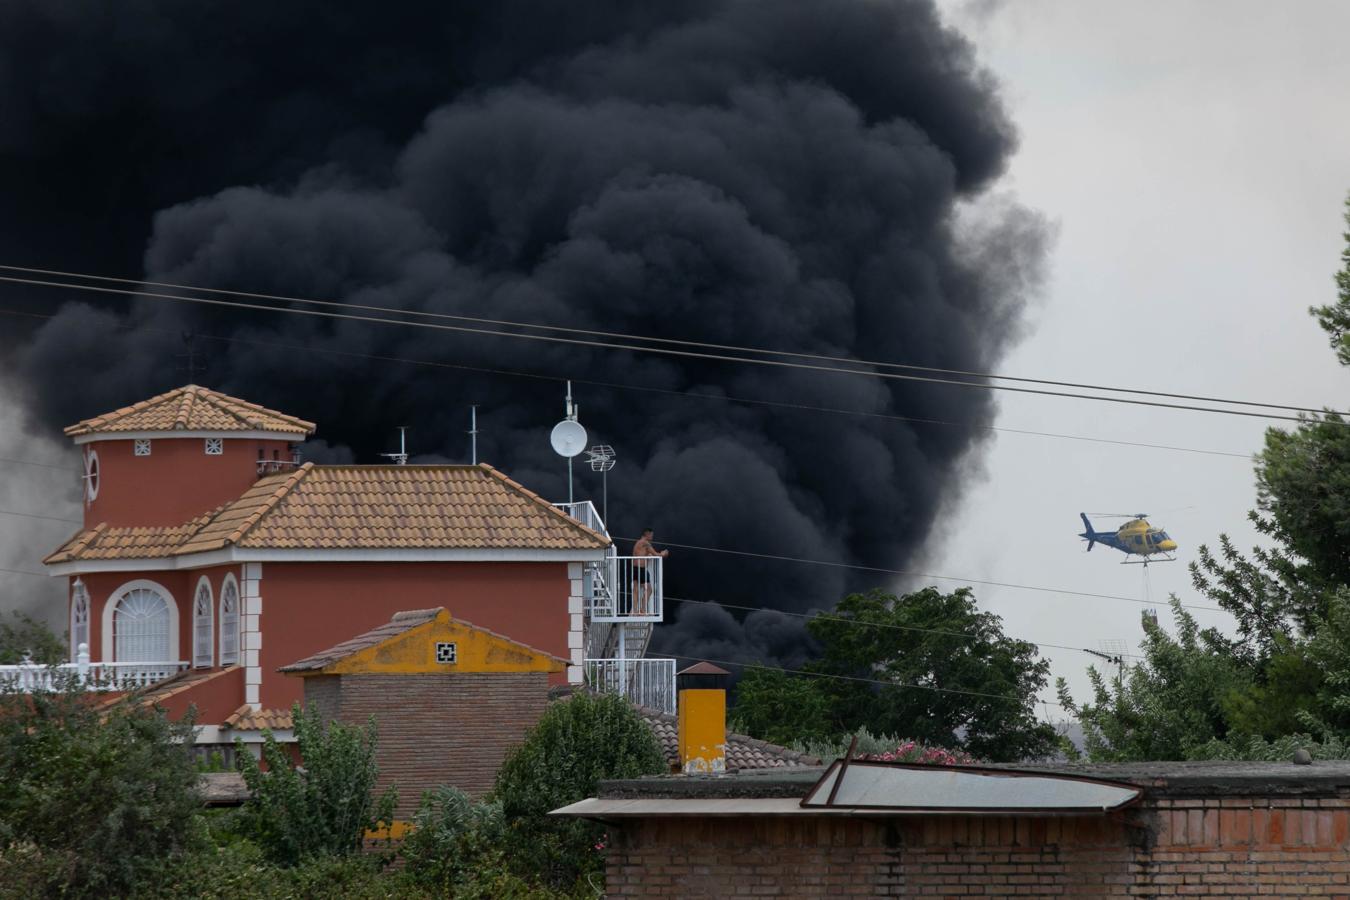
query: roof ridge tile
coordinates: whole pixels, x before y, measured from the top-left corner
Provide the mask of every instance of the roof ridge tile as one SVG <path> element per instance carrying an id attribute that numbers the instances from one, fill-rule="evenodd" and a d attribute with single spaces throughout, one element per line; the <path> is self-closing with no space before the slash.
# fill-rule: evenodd
<path id="1" fill-rule="evenodd" d="M 291 473 L 279 487 L 232 532 L 223 540 L 226 545 L 234 544 L 241 539 L 265 516 L 272 511 L 291 490 L 313 470 L 314 466 L 312 462 L 306 462 Z"/>

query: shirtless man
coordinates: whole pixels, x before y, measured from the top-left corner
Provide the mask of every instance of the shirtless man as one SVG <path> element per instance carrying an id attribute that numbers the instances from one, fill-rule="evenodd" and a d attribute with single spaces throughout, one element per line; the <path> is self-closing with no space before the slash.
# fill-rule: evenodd
<path id="1" fill-rule="evenodd" d="M 648 528 L 642 531 L 641 536 L 634 546 L 632 555 L 638 558 L 633 561 L 632 567 L 634 608 L 633 615 L 643 616 L 652 615 L 649 605 L 654 589 L 649 563 L 640 559 L 644 557 L 668 557 L 669 550 L 657 551 L 652 544 L 653 530 Z"/>

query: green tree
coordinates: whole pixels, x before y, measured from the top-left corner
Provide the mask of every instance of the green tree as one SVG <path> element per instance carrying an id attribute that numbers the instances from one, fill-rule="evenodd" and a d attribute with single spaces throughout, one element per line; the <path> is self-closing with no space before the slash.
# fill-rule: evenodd
<path id="1" fill-rule="evenodd" d="M 775 743 L 828 742 L 834 736 L 828 696 L 819 689 L 814 678 L 765 667 L 747 667 L 736 687 L 735 704 L 729 717 L 732 729 Z"/>
<path id="2" fill-rule="evenodd" d="M 979 758 L 1003 761 L 1046 755 L 1054 746 L 1054 730 L 1035 719 L 1036 695 L 1048 682 L 1048 662 L 1038 659 L 1035 645 L 1006 637 L 997 616 L 979 611 L 968 588 L 946 594 L 928 587 L 900 598 L 877 590 L 845 597 L 833 612 L 814 616 L 807 627 L 823 648 L 822 656 L 805 667 L 814 677 L 750 673 L 749 689 L 739 689 L 733 719 L 755 736 L 789 742 L 829 740 L 865 727 L 875 732 L 903 735 L 927 745 L 962 749 Z"/>
<path id="3" fill-rule="evenodd" d="M 147 872 L 199 844 L 197 774 L 192 755 L 192 722 L 170 722 L 162 712 L 131 701 L 105 706 L 100 695 L 86 693 L 72 680 L 60 690 L 0 694 L 0 849 L 0 883 L 9 879 L 2 873 L 13 868 L 26 872 L 27 896 L 123 896 Z"/>
<path id="4" fill-rule="evenodd" d="M 499 803 L 506 823 L 507 852 L 513 866 L 523 875 L 535 874 L 552 886 L 569 887 L 586 874 L 598 873 L 602 867 L 597 847 L 605 828 L 585 820 L 552 818 L 547 815 L 552 810 L 595 795 L 598 784 L 603 779 L 630 778 L 667 772 L 666 762 L 653 733 L 633 707 L 623 698 L 609 694 L 579 694 L 552 704 L 518 748 L 510 754 L 501 767 L 490 799 Z"/>
<path id="5" fill-rule="evenodd" d="M 1338 291 L 1338 301 L 1334 304 L 1312 309 L 1311 313 L 1316 317 L 1321 327 L 1327 332 L 1333 349 L 1342 365 L 1350 366 L 1350 230 L 1344 233 L 1346 245 L 1342 252 L 1342 267 L 1335 276 L 1335 281 Z M 1345 201 L 1346 210 L 1344 216 L 1348 228 L 1350 228 L 1350 194 Z"/>
<path id="6" fill-rule="evenodd" d="M 65 642 L 44 624 L 22 613 L 16 612 L 12 614 L 12 621 L 8 621 L 0 613 L 0 665 L 12 665 L 20 663 L 26 659 L 41 665 L 51 665 L 66 662 L 67 648 Z"/>
<path id="7" fill-rule="evenodd" d="M 373 719 L 363 728 L 335 722 L 324 723 L 314 708 L 305 711 L 296 703 L 291 710 L 300 763 L 266 730 L 261 753 L 266 770 L 238 742 L 237 762 L 252 796 L 244 808 L 243 830 L 254 838 L 271 860 L 282 865 L 295 865 L 315 857 L 344 855 L 360 851 L 366 831 L 391 822 L 398 798 L 392 787 L 378 798 L 373 795 L 379 770 L 375 760 L 377 733 Z"/>

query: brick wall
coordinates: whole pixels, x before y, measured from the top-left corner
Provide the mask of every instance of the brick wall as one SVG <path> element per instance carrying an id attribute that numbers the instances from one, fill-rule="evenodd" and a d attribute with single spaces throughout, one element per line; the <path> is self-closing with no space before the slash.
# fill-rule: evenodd
<path id="1" fill-rule="evenodd" d="M 1350 797 L 1234 797 L 1198 799 L 1155 798 L 1134 811 L 1109 817 L 1019 817 L 935 816 L 882 819 L 823 817 L 632 820 L 611 831 L 607 885 L 610 897 L 669 896 L 703 897 L 722 896 L 1013 896 L 1026 897 L 1317 896 L 1350 897 Z"/>
<path id="2" fill-rule="evenodd" d="M 351 724 L 362 724 L 375 715 L 379 731 L 378 763 L 381 769 L 378 791 L 393 783 L 400 795 L 398 818 L 411 818 L 424 791 L 442 785 L 452 785 L 478 797 L 491 787 L 502 760 L 542 715 L 547 704 L 548 676 L 544 673 L 443 674 L 314 676 L 305 679 L 306 701 L 313 699 L 326 714 Z"/>

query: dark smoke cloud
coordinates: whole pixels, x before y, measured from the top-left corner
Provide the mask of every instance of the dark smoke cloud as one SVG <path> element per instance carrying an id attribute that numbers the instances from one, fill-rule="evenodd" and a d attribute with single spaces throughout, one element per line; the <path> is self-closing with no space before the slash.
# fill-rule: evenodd
<path id="1" fill-rule="evenodd" d="M 1024 303 L 1038 282 L 1047 233 L 1038 216 L 990 192 L 1014 145 L 995 87 L 928 2 L 734 0 L 659 4 L 513 2 L 473 12 L 291 4 L 283 11 L 145 1 L 109 13 L 90 3 L 85 16 L 33 0 L 0 10 L 0 103 L 17 113 L 0 121 L 0 184 L 17 199 L 0 232 L 26 259 L 86 270 L 118 270 L 141 247 L 146 278 L 223 288 L 976 370 L 994 366 L 1016 336 Z M 206 335 L 207 384 L 319 421 L 318 457 L 373 460 L 407 423 L 414 451 L 465 459 L 468 404 L 480 403 L 480 456 L 555 497 L 566 495 L 566 472 L 545 439 L 562 406 L 557 382 L 361 358 L 413 359 L 653 388 L 983 423 L 995 412 L 986 392 L 291 316 L 237 313 L 139 299 L 126 305 L 74 300 L 27 338 L 13 365 L 35 417 L 51 428 L 186 381 L 174 364 L 184 330 Z M 885 566 L 902 564 L 920 547 L 978 432 L 578 385 L 583 423 L 621 454 L 610 480 L 612 530 L 627 537 L 648 523 L 670 541 Z M 844 570 L 677 550 L 668 571 L 670 594 L 787 611 L 826 607 L 863 581 Z M 657 640 L 673 651 L 718 658 L 800 660 L 810 649 L 798 620 L 767 611 L 738 620 L 719 607 L 687 606 Z M 582 491 L 595 497 L 600 487 L 586 471 Z"/>

